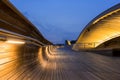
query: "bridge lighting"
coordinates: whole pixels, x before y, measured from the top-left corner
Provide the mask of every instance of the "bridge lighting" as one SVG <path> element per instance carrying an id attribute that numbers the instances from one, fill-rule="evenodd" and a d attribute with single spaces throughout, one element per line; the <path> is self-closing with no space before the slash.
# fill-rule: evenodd
<path id="1" fill-rule="evenodd" d="M 7 43 L 16 44 L 25 44 L 25 42 L 23 41 L 11 40 L 6 41 Z"/>

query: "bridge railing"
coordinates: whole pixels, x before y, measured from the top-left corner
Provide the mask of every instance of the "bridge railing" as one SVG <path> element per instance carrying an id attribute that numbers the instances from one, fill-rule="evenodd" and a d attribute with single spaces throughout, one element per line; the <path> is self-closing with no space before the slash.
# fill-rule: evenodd
<path id="1" fill-rule="evenodd" d="M 100 43 L 101 42 L 91 42 L 89 43 L 82 43 L 76 44 L 76 47 L 81 48 L 93 48 L 97 47 Z"/>

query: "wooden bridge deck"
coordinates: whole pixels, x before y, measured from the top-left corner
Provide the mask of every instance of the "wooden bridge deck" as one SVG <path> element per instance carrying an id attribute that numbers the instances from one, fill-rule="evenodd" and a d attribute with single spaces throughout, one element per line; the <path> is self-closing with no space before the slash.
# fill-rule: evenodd
<path id="1" fill-rule="evenodd" d="M 10 66 L 3 71 L 5 72 L 9 71 L 8 72 L 7 74 L 2 76 L 0 80 L 120 80 L 120 57 L 113 57 L 96 54 L 87 52 L 75 52 L 68 49 L 63 49 L 65 48 L 61 49 L 54 50 L 51 56 L 47 61 L 43 63 L 43 65 L 42 67 L 40 62 L 39 64 L 39 60 L 38 58 L 36 63 L 36 61 L 30 62 L 26 60 L 26 64 L 28 64 L 24 66 L 20 66 L 14 69 L 15 70 L 9 69 L 11 68 Z M 15 64 L 14 65 L 10 65 L 15 67 L 19 65 Z M 5 65 L 7 65 L 6 63 Z"/>

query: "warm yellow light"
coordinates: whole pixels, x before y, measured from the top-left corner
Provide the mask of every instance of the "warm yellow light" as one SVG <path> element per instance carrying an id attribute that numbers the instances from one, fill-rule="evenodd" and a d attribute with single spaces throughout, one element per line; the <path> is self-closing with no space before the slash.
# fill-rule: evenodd
<path id="1" fill-rule="evenodd" d="M 10 61 L 10 58 L 3 58 L 5 59 L 0 59 L 0 64 L 2 64 L 6 63 Z"/>
<path id="2" fill-rule="evenodd" d="M 72 42 L 68 41 L 68 45 L 71 45 L 71 43 Z"/>
<path id="3" fill-rule="evenodd" d="M 17 44 L 25 44 L 25 42 L 23 41 L 17 41 L 13 40 L 9 40 L 5 42 L 8 42 L 6 43 Z"/>
<path id="4" fill-rule="evenodd" d="M 76 43 L 73 47 L 73 49 L 78 50 L 84 48 L 94 48 L 98 47 L 105 42 L 111 40 L 115 38 L 120 37 L 120 20 L 119 22 L 120 18 L 120 12 L 117 11 L 119 11 L 120 11 L 120 9 L 117 10 L 112 12 L 111 12 L 101 17 L 95 21 L 89 26 L 90 31 L 87 31 L 87 30 L 82 33 L 78 39 Z M 113 14 L 113 13 L 117 13 L 116 12 L 118 13 L 117 14 Z M 114 44 L 109 44 L 112 45 Z M 88 29 L 87 27 L 86 29 Z M 112 16 L 109 16 L 110 15 Z M 98 24 L 95 24 L 96 23 Z M 96 25 L 93 25 L 94 24 Z"/>
<path id="5" fill-rule="evenodd" d="M 108 16 L 111 15 L 116 12 L 120 11 L 120 9 L 117 9 L 117 10 L 110 12 L 107 14 L 99 18 L 92 23 L 94 24 L 101 20 L 102 19 L 103 19 Z"/>

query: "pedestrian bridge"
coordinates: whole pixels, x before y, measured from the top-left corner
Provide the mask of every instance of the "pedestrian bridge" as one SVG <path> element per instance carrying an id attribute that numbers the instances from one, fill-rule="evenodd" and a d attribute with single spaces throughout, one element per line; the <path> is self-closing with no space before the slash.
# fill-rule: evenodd
<path id="1" fill-rule="evenodd" d="M 8 0 L 0 0 L 0 80 L 120 80 L 120 67 L 119 69 L 120 63 L 120 58 L 118 57 L 104 56 L 105 55 L 96 54 L 92 52 L 85 52 L 81 51 L 77 52 L 72 50 L 70 47 L 66 46 L 53 46 L 53 44 L 44 38 L 34 25 L 25 18 Z M 119 37 L 119 21 L 115 21 L 119 19 L 119 10 L 115 10 L 115 13 L 113 10 L 112 13 L 110 13 L 114 15 L 107 15 L 98 19 L 92 22 L 95 22 L 89 25 L 91 25 L 91 26 L 84 29 L 82 33 L 82 37 L 80 34 L 80 40 L 79 38 L 76 44 L 76 45 L 79 44 L 79 41 L 83 43 L 90 42 L 101 42 L 100 40 L 104 41 L 102 43 L 103 43 L 108 40 L 110 40 L 114 38 Z M 98 44 L 94 44 L 94 47 L 98 47 L 101 43 Z M 103 24 L 99 24 L 99 22 L 103 22 Z M 79 49 L 77 48 L 80 48 L 75 46 L 74 48 Z M 108 29 L 107 24 L 110 25 Z M 95 36 L 95 32 L 97 37 L 92 37 Z M 110 23 L 106 23 L 107 21 Z M 89 32 L 89 36 L 88 34 L 87 32 Z"/>

